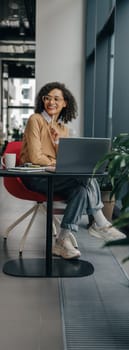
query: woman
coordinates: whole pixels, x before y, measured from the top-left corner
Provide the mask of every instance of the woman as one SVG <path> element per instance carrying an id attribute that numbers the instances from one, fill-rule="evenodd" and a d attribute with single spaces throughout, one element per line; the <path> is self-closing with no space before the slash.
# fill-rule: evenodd
<path id="1" fill-rule="evenodd" d="M 58 145 L 60 137 L 68 137 L 68 129 L 67 124 L 77 117 L 77 105 L 75 99 L 69 90 L 65 86 L 65 85 L 58 82 L 53 82 L 47 84 L 40 89 L 36 99 L 35 113 L 29 118 L 25 131 L 23 139 L 23 144 L 20 158 L 22 164 L 29 162 L 41 165 L 56 165 L 56 157 L 58 150 Z M 103 237 L 107 236 L 111 238 L 123 238 L 124 235 L 114 228 L 111 225 L 104 216 L 101 209 L 102 209 L 103 205 L 101 201 L 100 190 L 96 180 L 83 178 L 73 178 L 64 176 L 54 180 L 54 192 L 61 195 L 66 198 L 67 204 L 61 224 L 59 235 L 53 248 L 53 254 L 67 259 L 80 257 L 80 252 L 77 245 L 75 248 L 75 241 L 72 231 L 78 231 L 78 224 L 81 218 L 82 214 L 91 214 L 94 218 L 94 225 L 90 228 L 89 232 L 93 235 L 101 237 L 103 233 Z M 36 176 L 29 178 L 27 177 L 21 178 L 26 186 L 33 191 L 41 193 L 46 193 L 47 185 L 47 179 L 44 177 L 37 177 Z"/>

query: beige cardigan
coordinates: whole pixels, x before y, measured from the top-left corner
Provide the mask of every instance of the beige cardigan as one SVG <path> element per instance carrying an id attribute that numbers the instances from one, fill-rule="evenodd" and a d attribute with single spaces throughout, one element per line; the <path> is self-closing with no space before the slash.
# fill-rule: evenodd
<path id="1" fill-rule="evenodd" d="M 20 156 L 20 163 L 22 164 L 28 162 L 39 165 L 54 165 L 56 162 L 56 155 L 58 147 L 59 146 L 55 145 L 51 137 L 50 130 L 50 126 L 48 122 L 44 119 L 42 115 L 38 114 L 34 114 L 32 115 L 31 115 L 27 123 L 26 128 L 24 133 L 23 142 L 22 148 Z M 54 123 L 59 132 L 60 137 L 67 137 L 68 135 L 68 127 L 63 124 L 59 124 L 55 121 Z"/>

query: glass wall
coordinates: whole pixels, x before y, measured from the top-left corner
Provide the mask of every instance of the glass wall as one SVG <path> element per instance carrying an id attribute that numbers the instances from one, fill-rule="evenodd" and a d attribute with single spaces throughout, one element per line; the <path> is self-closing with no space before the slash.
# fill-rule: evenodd
<path id="1" fill-rule="evenodd" d="M 2 80 L 2 111 L 1 115 L 3 131 L 3 139 L 8 141 L 13 140 L 17 140 L 21 139 L 25 128 L 26 123 L 30 115 L 34 112 L 35 92 L 35 78 L 18 78 L 9 77 L 7 71 L 6 73 L 4 69 Z"/>
<path id="2" fill-rule="evenodd" d="M 112 137 L 122 133 L 129 132 L 129 47 L 128 43 L 129 23 L 129 1 L 116 0 L 87 0 L 86 19 L 86 42 L 85 65 L 86 67 L 85 72 L 85 122 L 84 126 L 85 132 L 85 136 L 108 137 Z"/>
<path id="3" fill-rule="evenodd" d="M 86 24 L 86 67 L 85 90 L 85 135 L 88 136 L 104 137 L 111 136 L 112 132 L 112 116 L 113 90 L 114 78 L 113 80 L 114 72 L 114 65 L 113 54 L 114 42 L 115 38 L 114 31 L 115 3 L 109 0 L 102 1 L 98 0 L 88 0 L 87 3 L 87 7 L 86 11 L 87 17 Z"/>

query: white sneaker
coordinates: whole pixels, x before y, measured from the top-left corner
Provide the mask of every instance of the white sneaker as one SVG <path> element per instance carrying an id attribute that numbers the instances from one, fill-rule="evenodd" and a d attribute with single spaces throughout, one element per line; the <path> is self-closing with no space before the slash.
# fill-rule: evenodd
<path id="1" fill-rule="evenodd" d="M 68 231 L 66 234 L 67 238 L 71 241 L 72 244 L 75 249 L 78 249 L 78 245 L 77 241 L 75 237 L 71 231 Z M 57 237 L 58 239 L 58 236 Z"/>
<path id="2" fill-rule="evenodd" d="M 112 226 L 104 227 L 100 227 L 95 224 L 97 223 L 95 223 L 91 225 L 88 230 L 89 234 L 93 236 L 101 239 L 105 239 L 106 241 L 122 239 L 126 237 L 127 236 L 123 233 L 119 231 L 119 230 Z"/>
<path id="3" fill-rule="evenodd" d="M 52 251 L 53 255 L 60 256 L 64 258 L 65 259 L 79 258 L 81 254 L 79 250 L 74 248 L 69 238 L 70 237 L 67 237 L 65 238 L 61 240 L 62 239 L 57 239 L 54 246 L 53 247 Z"/>
<path id="4" fill-rule="evenodd" d="M 70 230 L 67 234 L 67 238 L 71 241 L 72 244 L 75 249 L 78 249 L 78 245 L 77 241 L 75 237 L 71 231 Z"/>

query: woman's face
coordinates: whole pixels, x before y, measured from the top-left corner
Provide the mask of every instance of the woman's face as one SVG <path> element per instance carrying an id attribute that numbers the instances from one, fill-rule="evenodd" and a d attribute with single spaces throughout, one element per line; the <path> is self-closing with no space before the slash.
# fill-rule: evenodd
<path id="1" fill-rule="evenodd" d="M 56 88 L 52 90 L 48 93 L 48 95 L 42 97 L 44 104 L 44 108 L 45 110 L 49 115 L 51 117 L 55 116 L 56 118 L 58 117 L 60 113 L 64 106 L 65 108 L 66 106 L 66 101 L 65 101 L 61 90 Z"/>

